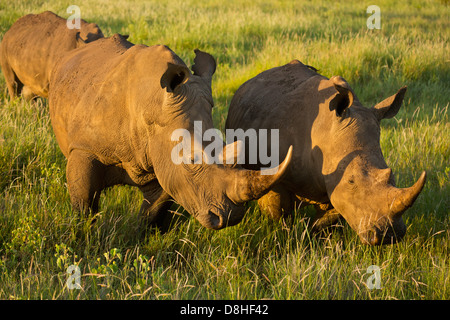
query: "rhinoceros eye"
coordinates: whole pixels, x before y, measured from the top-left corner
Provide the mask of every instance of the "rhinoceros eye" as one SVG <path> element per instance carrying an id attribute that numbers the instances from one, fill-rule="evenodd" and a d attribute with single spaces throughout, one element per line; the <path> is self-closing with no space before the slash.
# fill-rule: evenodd
<path id="1" fill-rule="evenodd" d="M 347 181 L 347 188 L 350 190 L 355 190 L 357 186 L 355 183 L 354 177 L 352 175 Z"/>
<path id="2" fill-rule="evenodd" d="M 355 183 L 355 180 L 353 175 L 351 175 L 348 180 L 349 181 L 347 181 L 350 186 L 353 187 Z"/>

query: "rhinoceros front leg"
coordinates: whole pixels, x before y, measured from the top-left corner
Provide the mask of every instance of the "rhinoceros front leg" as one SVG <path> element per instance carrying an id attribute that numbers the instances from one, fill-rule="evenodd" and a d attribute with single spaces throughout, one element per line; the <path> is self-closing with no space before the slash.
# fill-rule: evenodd
<path id="1" fill-rule="evenodd" d="M 72 205 L 74 209 L 86 214 L 90 212 L 94 213 L 98 213 L 98 205 L 100 194 L 104 187 L 105 166 L 90 153 L 82 150 L 72 150 L 69 156 L 66 171 L 67 182 Z"/>
<path id="2" fill-rule="evenodd" d="M 314 234 L 321 231 L 335 223 L 339 219 L 340 215 L 332 205 L 328 203 L 328 204 L 315 204 L 316 214 L 313 220 L 311 226 L 311 230 Z"/>
<path id="3" fill-rule="evenodd" d="M 281 218 L 290 214 L 294 210 L 295 206 L 295 198 L 294 194 L 289 191 L 281 185 L 278 185 L 258 200 L 258 204 L 260 207 L 261 211 L 269 215 L 273 219 L 277 220 Z"/>
<path id="4" fill-rule="evenodd" d="M 141 188 L 144 196 L 144 199 L 140 209 L 139 215 L 143 222 L 145 226 L 155 225 L 161 229 L 163 222 L 165 215 L 170 208 L 172 204 L 172 199 L 170 195 L 164 191 L 157 181 L 152 181 L 151 183 Z"/>

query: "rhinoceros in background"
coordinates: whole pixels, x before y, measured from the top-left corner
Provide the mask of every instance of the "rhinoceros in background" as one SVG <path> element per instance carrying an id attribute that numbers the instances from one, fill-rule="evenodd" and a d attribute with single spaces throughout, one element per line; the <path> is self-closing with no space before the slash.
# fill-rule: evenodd
<path id="1" fill-rule="evenodd" d="M 53 71 L 50 84 L 49 105 L 52 125 L 61 150 L 68 160 L 66 174 L 72 205 L 83 212 L 97 211 L 100 192 L 110 186 L 124 184 L 138 187 L 143 193 L 144 199 L 139 213 L 150 223 L 158 223 L 158 217 L 169 209 L 172 198 L 180 204 L 206 228 L 219 229 L 239 223 L 245 212 L 244 202 L 260 197 L 280 179 L 286 170 L 290 160 L 290 155 L 278 167 L 278 173 L 271 175 L 264 175 L 259 172 L 236 168 L 232 165 L 196 163 L 175 164 L 171 154 L 178 142 L 172 140 L 172 133 L 181 128 L 194 134 L 194 122 L 201 121 L 203 130 L 213 129 L 211 81 L 216 65 L 213 57 L 197 49 L 192 73 L 178 56 L 166 46 L 160 45 L 152 46 L 134 45 L 118 34 L 108 38 L 103 38 L 71 52 L 60 61 Z M 235 144 L 226 145 L 220 140 L 225 163 L 230 163 L 227 154 L 236 159 Z M 202 155 L 192 154 L 190 160 Z M 200 153 L 204 151 L 202 141 Z"/>
<path id="2" fill-rule="evenodd" d="M 22 94 L 27 101 L 36 96 L 47 97 L 51 71 L 58 59 L 67 52 L 80 46 L 103 37 L 102 33 L 97 25 L 80 19 L 80 29 L 69 29 L 66 24 L 66 20 L 49 11 L 38 14 L 29 14 L 17 20 L 5 34 L 0 45 L 0 63 L 11 99 Z"/>
<path id="3" fill-rule="evenodd" d="M 244 83 L 237 91 L 232 99 L 226 123 L 226 129 L 279 129 L 279 155 L 285 154 L 288 146 L 293 145 L 294 152 L 291 165 L 283 179 L 278 185 L 259 200 L 260 207 L 274 218 L 280 218 L 283 214 L 292 212 L 296 198 L 305 204 L 314 204 L 317 212 L 313 224 L 313 230 L 319 230 L 335 222 L 341 215 L 357 233 L 363 242 L 373 245 L 395 242 L 404 236 L 406 228 L 402 218 L 403 212 L 412 205 L 424 186 L 426 175 L 425 171 L 411 188 L 400 189 L 395 187 L 392 172 L 385 162 L 380 146 L 380 120 L 394 117 L 400 108 L 406 91 L 406 87 L 401 88 L 396 94 L 379 103 L 372 108 L 363 107 L 348 84 L 342 77 L 336 76 L 329 79 L 317 73 L 315 69 L 295 60 L 288 64 L 265 71 Z"/>

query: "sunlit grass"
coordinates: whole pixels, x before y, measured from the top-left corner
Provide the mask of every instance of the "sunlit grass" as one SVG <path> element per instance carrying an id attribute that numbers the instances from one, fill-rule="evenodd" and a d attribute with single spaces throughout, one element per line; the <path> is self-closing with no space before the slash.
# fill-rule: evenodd
<path id="1" fill-rule="evenodd" d="M 366 26 L 366 6 L 358 2 L 299 1 L 253 2 L 231 1 L 121 1 L 42 1 L 31 0 L 0 3 L 0 39 L 17 18 L 28 13 L 51 10 L 67 18 L 66 8 L 72 3 L 80 6 L 83 19 L 97 22 L 108 37 L 117 32 L 130 35 L 129 41 L 150 45 L 160 43 L 168 45 L 190 66 L 193 61 L 195 48 L 212 53 L 219 64 L 213 79 L 214 119 L 216 127 L 224 128 L 228 106 L 235 91 L 242 83 L 266 69 L 298 59 L 317 68 L 324 76 L 340 75 L 347 79 L 360 100 L 368 107 L 393 94 L 403 85 L 409 86 L 403 106 L 396 118 L 382 122 L 381 147 L 399 187 L 411 186 L 424 169 L 428 175 L 426 186 L 413 207 L 404 215 L 408 231 L 402 242 L 391 246 L 373 247 L 362 245 L 355 233 L 345 223 L 320 237 L 311 237 L 306 226 L 313 210 L 307 208 L 286 222 L 274 222 L 261 215 L 256 204 L 250 204 L 244 220 L 236 226 L 219 231 L 207 230 L 175 204 L 171 228 L 163 234 L 156 230 L 141 235 L 137 215 L 142 197 L 138 190 L 127 187 L 116 187 L 105 192 L 100 203 L 101 212 L 95 217 L 83 217 L 72 211 L 66 186 L 65 171 L 66 162 L 58 147 L 52 130 L 46 100 L 30 103 L 21 100 L 9 101 L 2 75 L 0 82 L 0 298 L 11 299 L 377 299 L 449 299 L 450 196 L 449 103 L 449 7 L 438 1 L 418 1 L 402 6 L 391 0 L 378 1 L 381 11 L 381 30 L 368 30 Z M 67 266 L 77 264 L 81 271 L 82 290 L 67 290 Z M 366 282 L 369 265 L 378 265 L 381 271 L 381 290 L 368 290 Z"/>

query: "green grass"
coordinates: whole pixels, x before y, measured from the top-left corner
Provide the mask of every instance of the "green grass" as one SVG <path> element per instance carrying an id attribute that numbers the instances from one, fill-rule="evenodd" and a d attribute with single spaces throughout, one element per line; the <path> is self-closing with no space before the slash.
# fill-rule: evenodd
<path id="1" fill-rule="evenodd" d="M 311 207 L 297 213 L 290 222 L 274 222 L 261 215 L 257 206 L 251 203 L 243 221 L 236 226 L 219 231 L 207 230 L 175 205 L 171 229 L 164 235 L 155 230 L 139 237 L 137 215 L 142 197 L 137 190 L 126 187 L 111 188 L 101 197 L 101 210 L 94 223 L 72 211 L 66 186 L 65 171 L 66 162 L 58 147 L 50 124 L 47 102 L 27 103 L 21 100 L 9 101 L 4 80 L 0 75 L 0 299 L 376 299 L 450 299 L 450 293 L 450 202 L 450 127 L 448 115 L 450 92 L 449 7 L 446 1 L 411 1 L 398 7 L 396 1 L 386 0 L 375 2 L 381 9 L 381 30 L 368 30 L 366 26 L 366 5 L 359 2 L 331 3 L 327 1 L 254 1 L 250 3 L 238 1 L 125 1 L 117 2 L 103 0 L 98 2 L 78 1 L 83 19 L 97 22 L 108 37 L 116 32 L 130 35 L 130 42 L 149 44 L 165 43 L 191 66 L 196 47 L 214 54 L 219 65 L 213 80 L 214 120 L 217 127 L 223 129 L 229 103 L 236 89 L 245 81 L 266 69 L 298 59 L 319 69 L 324 76 L 340 75 L 347 79 L 362 102 L 368 107 L 396 92 L 403 85 L 409 85 L 403 108 L 395 118 L 382 123 L 381 146 L 387 162 L 393 168 L 398 187 L 410 186 L 425 169 L 429 175 L 426 186 L 413 207 L 404 215 L 408 229 L 403 241 L 392 246 L 374 247 L 363 246 L 354 232 L 345 224 L 320 237 L 311 237 L 305 226 L 312 213 Z M 67 18 L 66 8 L 74 1 L 51 0 L 46 2 L 31 0 L 0 3 L 0 39 L 18 17 L 49 10 Z M 67 266 L 77 264 L 81 271 L 81 290 L 67 290 Z M 368 290 L 366 270 L 372 264 L 381 268 L 381 290 Z"/>

